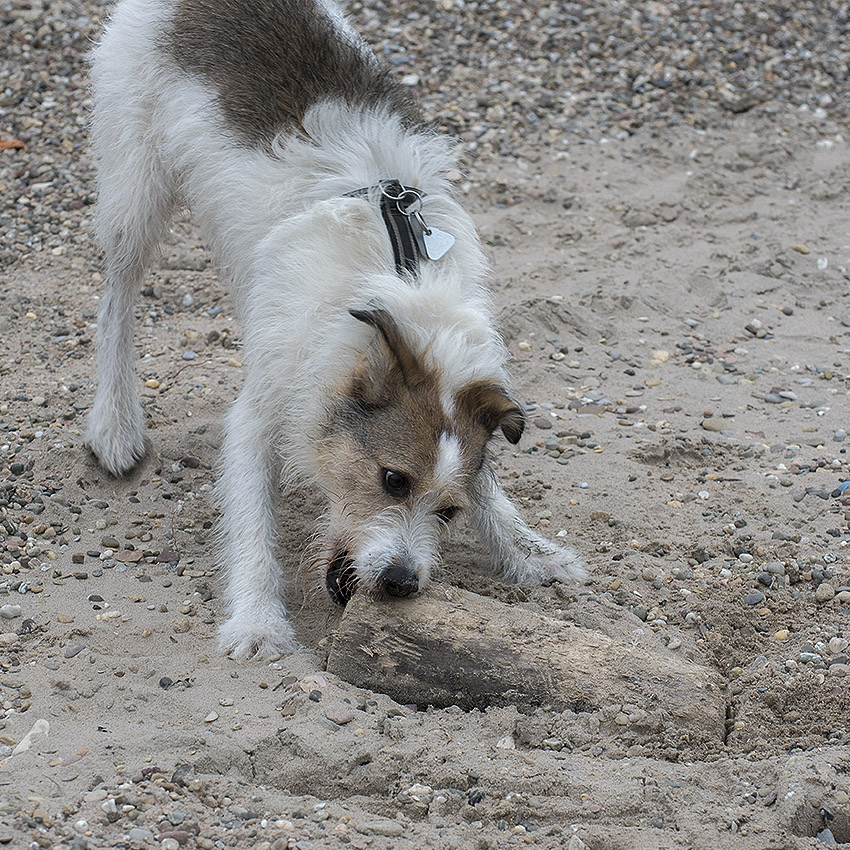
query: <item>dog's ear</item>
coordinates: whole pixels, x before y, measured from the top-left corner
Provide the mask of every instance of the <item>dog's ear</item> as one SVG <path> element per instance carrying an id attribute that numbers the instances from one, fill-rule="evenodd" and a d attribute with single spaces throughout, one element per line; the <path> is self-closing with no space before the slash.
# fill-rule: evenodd
<path id="1" fill-rule="evenodd" d="M 350 314 L 356 319 L 375 328 L 392 358 L 393 364 L 399 370 L 401 378 L 405 386 L 410 389 L 422 383 L 426 379 L 426 375 L 421 365 L 413 353 L 392 316 L 384 308 L 375 308 L 366 310 L 350 310 Z"/>
<path id="2" fill-rule="evenodd" d="M 521 407 L 507 393 L 500 385 L 489 382 L 477 382 L 462 389 L 456 396 L 457 407 L 469 418 L 491 433 L 500 426 L 505 438 L 514 445 L 519 442 L 525 427 L 525 415 Z"/>

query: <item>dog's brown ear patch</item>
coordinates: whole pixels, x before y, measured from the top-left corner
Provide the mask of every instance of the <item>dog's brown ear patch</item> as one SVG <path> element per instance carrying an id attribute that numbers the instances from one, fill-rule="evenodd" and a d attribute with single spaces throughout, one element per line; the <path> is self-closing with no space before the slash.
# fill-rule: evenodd
<path id="1" fill-rule="evenodd" d="M 350 310 L 350 314 L 356 319 L 373 327 L 377 330 L 400 370 L 402 379 L 406 387 L 410 389 L 422 384 L 427 378 L 425 371 L 411 350 L 394 319 L 387 311 L 381 308 L 375 308 L 367 310 Z"/>
<path id="2" fill-rule="evenodd" d="M 525 414 L 518 404 L 507 393 L 500 385 L 489 382 L 477 382 L 466 387 L 459 391 L 456 397 L 456 404 L 461 412 L 491 433 L 498 427 L 501 427 L 503 434 L 510 443 L 515 444 L 519 442 L 525 427 Z"/>

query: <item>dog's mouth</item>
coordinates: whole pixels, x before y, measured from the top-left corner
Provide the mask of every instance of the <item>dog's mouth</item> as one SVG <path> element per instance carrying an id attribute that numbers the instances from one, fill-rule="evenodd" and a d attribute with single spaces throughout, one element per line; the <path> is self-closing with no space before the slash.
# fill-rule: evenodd
<path id="1" fill-rule="evenodd" d="M 329 566 L 326 575 L 326 587 L 333 602 L 344 607 L 352 597 L 358 586 L 358 579 L 352 559 L 345 553 L 340 553 L 334 557 Z"/>

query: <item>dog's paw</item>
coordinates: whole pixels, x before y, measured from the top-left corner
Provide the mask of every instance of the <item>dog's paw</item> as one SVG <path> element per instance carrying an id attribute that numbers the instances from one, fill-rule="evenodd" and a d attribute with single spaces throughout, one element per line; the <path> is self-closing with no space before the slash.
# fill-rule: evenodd
<path id="1" fill-rule="evenodd" d="M 129 413 L 123 416 L 113 406 L 96 400 L 88 419 L 85 440 L 104 468 L 113 475 L 120 476 L 132 469 L 145 455 L 144 431 L 144 412 L 136 400 L 128 407 Z"/>
<path id="2" fill-rule="evenodd" d="M 582 582 L 587 576 L 587 572 L 579 555 L 573 549 L 558 546 L 534 534 L 532 539 L 524 541 L 524 545 L 517 550 L 516 556 L 510 564 L 505 564 L 503 570 L 505 578 L 518 584 L 534 585 L 547 584 L 554 582 Z"/>
<path id="3" fill-rule="evenodd" d="M 259 660 L 274 660 L 295 651 L 298 647 L 293 628 L 285 617 L 275 615 L 255 618 L 234 615 L 219 629 L 219 649 L 238 662 L 250 659 Z"/>

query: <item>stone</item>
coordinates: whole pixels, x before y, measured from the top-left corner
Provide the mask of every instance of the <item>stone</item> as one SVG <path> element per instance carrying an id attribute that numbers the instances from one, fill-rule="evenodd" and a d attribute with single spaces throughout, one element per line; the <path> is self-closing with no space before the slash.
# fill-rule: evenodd
<path id="1" fill-rule="evenodd" d="M 387 837 L 397 837 L 403 834 L 404 830 L 403 826 L 399 822 L 388 820 L 375 820 L 371 821 L 356 822 L 353 824 L 355 829 L 362 834 L 367 835 L 375 835 Z"/>
<path id="2" fill-rule="evenodd" d="M 825 828 L 816 835 L 817 840 L 826 846 L 836 846 L 838 842 L 832 832 L 829 828 Z"/>
<path id="3" fill-rule="evenodd" d="M 347 704 L 343 702 L 335 702 L 328 705 L 325 709 L 324 714 L 327 719 L 338 725 L 344 725 L 352 721 L 356 715 L 354 710 Z"/>
<path id="4" fill-rule="evenodd" d="M 141 827 L 132 827 L 129 831 L 128 836 L 131 841 L 137 841 L 142 842 L 154 840 L 154 835 L 152 831 Z"/>
<path id="5" fill-rule="evenodd" d="M 850 644 L 847 639 L 837 636 L 830 638 L 829 643 L 828 642 L 829 651 L 834 654 L 842 653 Z"/>
<path id="6" fill-rule="evenodd" d="M 836 595 L 835 587 L 828 582 L 823 582 L 816 588 L 815 595 L 816 601 L 820 603 L 824 603 L 833 599 Z"/>

